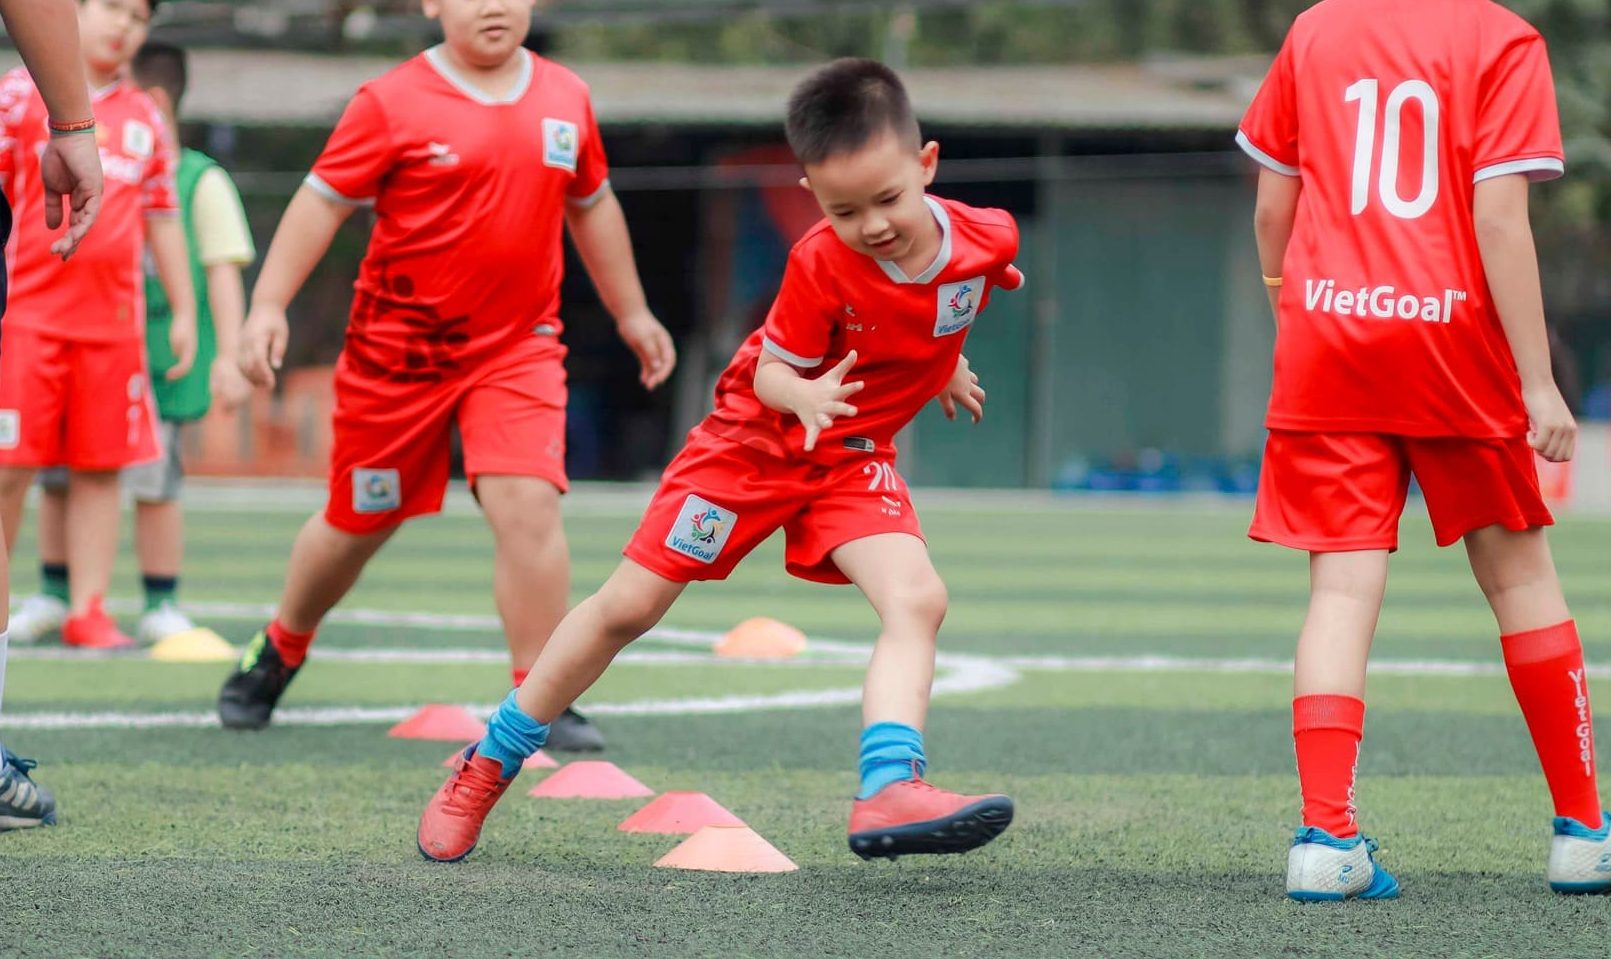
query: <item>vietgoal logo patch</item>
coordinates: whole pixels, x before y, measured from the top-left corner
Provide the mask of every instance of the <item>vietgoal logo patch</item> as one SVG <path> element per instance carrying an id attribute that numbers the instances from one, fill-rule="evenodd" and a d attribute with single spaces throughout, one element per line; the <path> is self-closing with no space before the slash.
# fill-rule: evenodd
<path id="1" fill-rule="evenodd" d="M 937 292 L 937 309 L 934 336 L 938 337 L 952 335 L 968 328 L 975 319 L 985 286 L 985 277 L 979 276 L 974 278 L 941 285 Z"/>
<path id="2" fill-rule="evenodd" d="M 718 506 L 695 494 L 689 494 L 665 540 L 665 546 L 708 565 L 715 561 L 728 541 L 737 518 L 736 513 Z"/>
<path id="3" fill-rule="evenodd" d="M 355 513 L 372 513 L 392 511 L 401 508 L 401 492 L 400 475 L 398 469 L 379 469 L 359 468 L 352 471 L 353 507 Z"/>
<path id="4" fill-rule="evenodd" d="M 579 149 L 579 133 L 577 124 L 569 121 L 553 118 L 543 118 L 542 125 L 544 154 L 543 161 L 545 165 L 573 172 L 576 172 Z"/>

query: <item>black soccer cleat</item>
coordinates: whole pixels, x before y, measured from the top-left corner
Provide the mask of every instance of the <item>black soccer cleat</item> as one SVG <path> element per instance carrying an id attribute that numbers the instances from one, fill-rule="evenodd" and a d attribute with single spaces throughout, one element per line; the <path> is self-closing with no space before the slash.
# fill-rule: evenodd
<path id="1" fill-rule="evenodd" d="M 601 731 L 584 716 L 572 708 L 566 708 L 549 725 L 549 735 L 544 747 L 552 751 L 575 752 L 599 752 L 605 749 L 605 739 Z"/>
<path id="2" fill-rule="evenodd" d="M 264 631 L 259 631 L 248 644 L 236 669 L 223 684 L 218 697 L 218 713 L 221 725 L 226 729 L 261 730 L 269 726 L 275 706 L 300 668 L 286 665 Z"/>

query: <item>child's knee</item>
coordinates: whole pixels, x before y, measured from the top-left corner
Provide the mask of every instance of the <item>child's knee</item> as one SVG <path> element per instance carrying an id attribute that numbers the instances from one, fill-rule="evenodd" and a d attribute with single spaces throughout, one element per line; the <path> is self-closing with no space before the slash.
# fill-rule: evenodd
<path id="1" fill-rule="evenodd" d="M 897 617 L 903 620 L 931 627 L 937 631 L 948 610 L 948 592 L 943 582 L 937 574 L 931 573 L 899 586 L 886 605 L 886 618 Z"/>
<path id="2" fill-rule="evenodd" d="M 624 645 L 634 640 L 657 625 L 664 613 L 664 606 L 656 596 L 648 593 L 618 589 L 604 589 L 594 599 L 606 632 Z"/>

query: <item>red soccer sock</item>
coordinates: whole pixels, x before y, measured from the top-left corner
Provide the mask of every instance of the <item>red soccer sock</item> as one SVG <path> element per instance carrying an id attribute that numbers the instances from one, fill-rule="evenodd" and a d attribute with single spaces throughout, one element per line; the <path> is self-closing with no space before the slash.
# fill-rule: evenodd
<path id="1" fill-rule="evenodd" d="M 1359 746 L 1362 736 L 1365 706 L 1362 700 L 1344 695 L 1307 695 L 1293 700 L 1293 732 L 1303 805 L 1302 820 L 1304 825 L 1318 827 L 1338 838 L 1348 838 L 1358 834 L 1354 802 L 1354 786 Z"/>
<path id="2" fill-rule="evenodd" d="M 513 667 L 511 673 L 514 687 L 518 689 L 524 682 L 530 671 L 529 668 L 523 669 L 524 668 Z"/>
<path id="3" fill-rule="evenodd" d="M 276 617 L 267 628 L 267 636 L 282 660 L 288 666 L 294 668 L 300 666 L 305 659 L 309 648 L 316 634 L 316 630 L 300 633 L 289 630 Z"/>
<path id="4" fill-rule="evenodd" d="M 1558 815 L 1572 818 L 1594 829 L 1601 823 L 1601 808 L 1595 773 L 1594 734 L 1580 638 L 1574 621 L 1500 637 L 1510 681 L 1529 729 Z"/>

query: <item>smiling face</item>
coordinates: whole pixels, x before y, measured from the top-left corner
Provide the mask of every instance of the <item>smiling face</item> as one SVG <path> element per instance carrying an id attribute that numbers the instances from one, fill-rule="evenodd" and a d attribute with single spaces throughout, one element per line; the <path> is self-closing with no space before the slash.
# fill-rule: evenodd
<path id="1" fill-rule="evenodd" d="M 924 199 L 926 188 L 933 181 L 937 165 L 938 144 L 931 141 L 918 150 L 892 129 L 854 150 L 832 154 L 815 163 L 806 165 L 802 185 L 811 191 L 842 242 L 855 251 L 882 260 L 903 261 L 937 235 L 937 225 Z"/>
<path id="2" fill-rule="evenodd" d="M 427 16 L 439 20 L 442 25 L 445 41 L 457 59 L 474 68 L 492 69 L 502 65 L 519 49 L 529 31 L 535 0 L 424 0 L 423 9 Z"/>
<path id="3" fill-rule="evenodd" d="M 129 62 L 147 37 L 151 12 L 148 0 L 84 0 L 79 6 L 78 17 L 81 49 L 87 64 L 96 74 L 115 75 Z"/>

